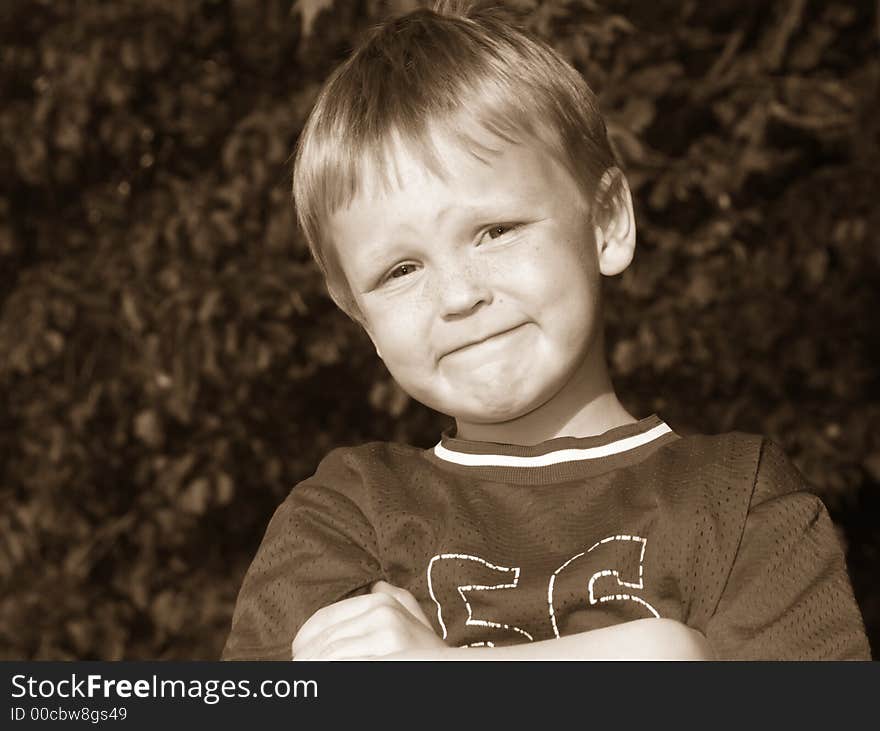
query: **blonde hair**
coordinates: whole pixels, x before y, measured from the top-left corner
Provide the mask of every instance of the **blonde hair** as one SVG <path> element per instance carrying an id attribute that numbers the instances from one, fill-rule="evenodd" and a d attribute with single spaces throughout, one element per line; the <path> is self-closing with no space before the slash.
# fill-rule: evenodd
<path id="1" fill-rule="evenodd" d="M 361 321 L 359 310 L 341 269 L 332 241 L 327 240 L 325 229 L 330 216 L 353 200 L 365 175 L 378 173 L 387 186 L 397 140 L 418 156 L 434 174 L 444 175 L 431 138 L 437 128 L 451 135 L 476 156 L 487 149 L 462 131 L 461 120 L 472 121 L 506 142 L 535 141 L 571 174 L 588 202 L 593 200 L 602 173 L 617 165 L 594 95 L 579 73 L 546 44 L 510 22 L 497 8 L 485 8 L 474 2 L 438 2 L 433 9 L 418 9 L 372 29 L 352 54 L 327 80 L 300 136 L 295 157 L 293 192 L 299 224 L 336 304 L 354 319 Z"/>

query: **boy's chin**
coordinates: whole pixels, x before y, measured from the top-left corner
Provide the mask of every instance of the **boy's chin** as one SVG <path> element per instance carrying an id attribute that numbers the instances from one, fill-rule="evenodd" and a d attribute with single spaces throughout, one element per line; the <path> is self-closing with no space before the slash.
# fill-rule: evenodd
<path id="1" fill-rule="evenodd" d="M 418 389 L 404 389 L 417 401 L 440 413 L 447 415 L 460 424 L 470 424 L 482 426 L 503 425 L 519 420 L 541 410 L 558 392 L 561 379 L 545 379 L 540 385 L 537 378 L 533 373 L 521 374 L 529 377 L 503 377 L 510 374 L 496 373 L 494 379 L 481 378 L 460 379 L 455 383 L 445 383 L 443 388 L 432 392 Z"/>
<path id="2" fill-rule="evenodd" d="M 485 402 L 479 407 L 464 408 L 455 409 L 455 413 L 449 414 L 460 425 L 469 424 L 487 427 L 495 425 L 500 426 L 522 419 L 532 413 L 542 405 L 541 399 L 515 399 L 509 398 L 503 401 Z"/>

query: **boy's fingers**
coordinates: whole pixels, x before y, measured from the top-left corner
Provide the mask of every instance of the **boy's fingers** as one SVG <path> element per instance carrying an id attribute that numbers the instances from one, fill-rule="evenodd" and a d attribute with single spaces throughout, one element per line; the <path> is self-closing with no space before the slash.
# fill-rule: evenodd
<path id="1" fill-rule="evenodd" d="M 368 648 L 372 648 L 369 654 L 382 654 L 390 651 L 382 641 L 387 638 L 387 629 L 405 613 L 395 601 L 394 605 L 366 607 L 363 612 L 334 624 L 293 649 L 293 660 L 329 659 L 332 649 L 338 652 L 340 648 L 347 648 L 349 644 L 359 640 L 357 652 L 366 652 Z M 369 638 L 370 645 L 365 638 Z"/>
<path id="2" fill-rule="evenodd" d="M 296 660 L 320 658 L 327 645 L 335 641 L 345 639 L 363 631 L 364 615 L 369 615 L 369 609 L 352 617 L 342 619 L 335 623 L 310 627 L 308 633 L 299 632 L 292 645 L 292 658 Z"/>
<path id="3" fill-rule="evenodd" d="M 414 596 L 406 590 L 395 586 L 387 582 L 381 580 L 374 583 L 371 588 L 371 593 L 382 593 L 391 597 L 404 606 L 404 608 L 424 625 L 434 631 L 432 626 Z"/>
<path id="4" fill-rule="evenodd" d="M 322 643 L 305 649 L 302 655 L 293 659 L 302 661 L 317 660 L 371 659 L 389 653 L 387 649 L 382 647 L 381 643 L 377 643 L 375 635 L 367 634 L 339 638 L 327 643 Z"/>
<path id="5" fill-rule="evenodd" d="M 291 644 L 291 650 L 294 655 L 313 640 L 335 625 L 362 614 L 375 606 L 381 600 L 371 594 L 367 594 L 348 598 L 319 609 L 303 624 Z"/>
<path id="6" fill-rule="evenodd" d="M 297 659 L 306 657 L 305 652 L 313 653 L 318 646 L 323 646 L 330 634 L 337 638 L 344 635 L 337 634 L 341 625 L 345 625 L 351 620 L 356 620 L 353 628 L 362 623 L 361 617 L 390 600 L 400 605 L 418 621 L 433 632 L 435 631 L 416 600 L 410 592 L 384 581 L 377 581 L 372 585 L 370 594 L 351 597 L 329 605 L 318 610 L 302 626 L 291 644 L 291 655 Z"/>

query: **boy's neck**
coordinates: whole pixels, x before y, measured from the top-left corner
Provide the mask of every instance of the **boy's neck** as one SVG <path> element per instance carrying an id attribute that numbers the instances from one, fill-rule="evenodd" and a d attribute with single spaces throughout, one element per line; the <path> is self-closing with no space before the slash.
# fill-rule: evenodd
<path id="1" fill-rule="evenodd" d="M 456 437 L 468 440 L 521 445 L 534 445 L 555 437 L 587 437 L 601 434 L 611 429 L 638 421 L 621 404 L 613 388 L 603 359 L 600 355 L 592 364 L 585 363 L 581 371 L 566 387 L 547 402 L 531 412 L 511 421 L 495 423 L 475 423 L 456 420 Z"/>
<path id="2" fill-rule="evenodd" d="M 586 437 L 598 435 L 617 427 L 634 423 L 638 421 L 623 408 L 614 392 L 604 394 L 585 406 L 569 420 L 562 425 L 550 423 L 536 423 L 527 417 L 510 422 L 495 424 L 463 424 L 457 421 L 456 438 L 507 444 L 532 445 L 558 437 Z"/>

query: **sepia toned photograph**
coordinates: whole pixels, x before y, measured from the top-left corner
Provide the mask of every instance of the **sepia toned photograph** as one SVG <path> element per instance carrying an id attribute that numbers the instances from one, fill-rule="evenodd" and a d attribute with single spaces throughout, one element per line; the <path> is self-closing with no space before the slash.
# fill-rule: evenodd
<path id="1" fill-rule="evenodd" d="M 495 0 L 9 0 L 0 4 L 0 660 L 55 661 L 579 660 L 869 661 L 880 652 L 880 214 L 880 4 L 874 0 Z"/>

